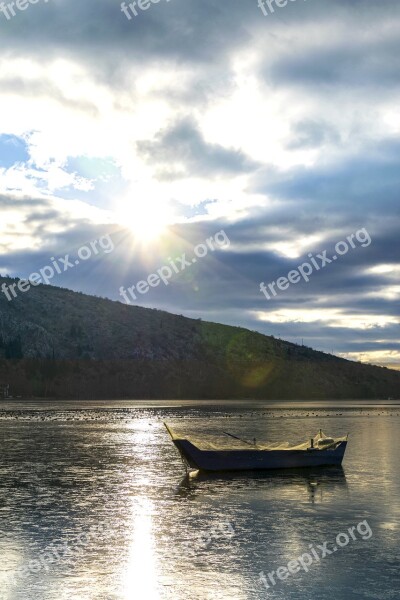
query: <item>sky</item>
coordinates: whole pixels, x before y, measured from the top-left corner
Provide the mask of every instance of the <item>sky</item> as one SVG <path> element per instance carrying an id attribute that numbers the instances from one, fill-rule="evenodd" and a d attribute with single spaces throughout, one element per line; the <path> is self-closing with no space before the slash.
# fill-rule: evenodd
<path id="1" fill-rule="evenodd" d="M 192 317 L 241 326 L 348 358 L 400 369 L 399 313 L 400 237 L 400 3 L 396 0 L 291 0 L 257 6 L 257 0 L 161 0 L 131 9 L 115 0 L 26 0 L 25 10 L 4 8 L 0 15 L 0 273 L 25 278 L 53 265 L 51 284 Z M 134 297 L 125 291 L 160 270 L 166 281 L 140 286 Z M 314 272 L 301 278 L 287 275 L 308 262 Z M 66 254 L 75 258 L 67 270 L 54 268 Z M 75 264 L 84 246 L 92 252 Z M 98 239 L 97 252 L 89 245 Z"/>

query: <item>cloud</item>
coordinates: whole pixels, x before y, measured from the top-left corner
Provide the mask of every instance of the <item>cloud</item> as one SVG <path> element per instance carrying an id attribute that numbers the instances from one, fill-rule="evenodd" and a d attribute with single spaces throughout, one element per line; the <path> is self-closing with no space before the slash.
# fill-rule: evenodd
<path id="1" fill-rule="evenodd" d="M 308 119 L 310 120 L 304 120 L 294 124 L 292 131 L 292 138 L 288 144 L 289 149 L 309 148 L 313 148 L 325 145 L 335 145 L 341 142 L 340 134 L 330 124 L 319 121 Z"/>
<path id="2" fill-rule="evenodd" d="M 321 162 L 315 166 L 307 167 L 303 166 L 280 172 L 270 167 L 258 173 L 254 178 L 253 191 L 270 195 L 286 201 L 301 201 L 303 208 L 324 205 L 325 209 L 330 206 L 337 213 L 344 208 L 347 213 L 360 214 L 360 205 L 368 208 L 367 214 L 381 213 L 382 205 L 393 212 L 398 203 L 398 192 L 400 184 L 399 154 L 400 146 L 398 139 L 379 139 L 353 152 L 344 153 L 332 162 Z"/>
<path id="3" fill-rule="evenodd" d="M 372 88 L 373 94 L 381 91 L 386 94 L 387 87 L 397 88 L 399 84 L 400 66 L 399 52 L 400 44 L 397 33 L 400 21 L 398 7 L 395 8 L 391 23 L 379 18 L 374 34 L 368 36 L 369 53 L 365 52 L 365 36 L 355 32 L 351 38 L 345 38 L 338 36 L 327 38 L 325 42 L 319 45 L 319 50 L 317 55 L 313 44 L 307 45 L 298 52 L 292 52 L 274 62 L 271 67 L 266 67 L 265 76 L 275 82 L 284 83 L 291 86 L 300 86 L 316 91 L 332 89 L 337 93 L 340 88 L 345 87 L 348 91 Z M 382 34 L 386 36 L 382 41 Z"/>
<path id="4" fill-rule="evenodd" d="M 204 139 L 195 122 L 189 118 L 181 120 L 158 133 L 153 141 L 137 141 L 138 152 L 144 155 L 147 163 L 159 165 L 158 178 L 169 180 L 189 176 L 196 177 L 226 175 L 236 176 L 256 169 L 257 164 L 249 159 L 239 150 L 228 149 L 216 144 L 207 143 Z"/>

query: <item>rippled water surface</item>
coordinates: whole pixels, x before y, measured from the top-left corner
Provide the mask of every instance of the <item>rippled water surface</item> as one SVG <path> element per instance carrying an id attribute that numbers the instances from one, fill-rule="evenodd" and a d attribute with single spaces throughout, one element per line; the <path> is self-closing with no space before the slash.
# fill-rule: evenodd
<path id="1" fill-rule="evenodd" d="M 319 600 L 323 597 L 338 600 L 400 598 L 400 409 L 399 405 L 345 404 L 264 404 L 168 402 L 158 403 L 42 403 L 2 402 L 0 413 L 0 598 L 7 600 L 126 600 L 130 599 L 217 600 L 256 600 L 266 598 L 289 600 Z M 319 428 L 333 436 L 351 434 L 343 469 L 186 477 L 184 467 L 164 427 L 163 421 L 207 435 L 223 436 L 223 430 L 248 439 L 299 442 L 316 433 Z M 281 571 L 282 580 L 276 576 L 276 570 L 325 543 L 332 551 L 337 534 L 347 532 L 349 542 L 328 555 L 296 573 Z M 354 540 L 347 531 L 365 520 L 370 529 L 353 530 Z M 260 581 L 260 573 L 274 573 L 275 586 L 270 580 Z"/>

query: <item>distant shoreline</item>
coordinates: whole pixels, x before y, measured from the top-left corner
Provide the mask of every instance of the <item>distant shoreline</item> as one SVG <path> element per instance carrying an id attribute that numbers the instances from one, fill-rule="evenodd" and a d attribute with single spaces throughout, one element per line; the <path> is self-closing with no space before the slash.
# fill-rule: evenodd
<path id="1" fill-rule="evenodd" d="M 400 406 L 400 400 L 396 399 L 390 400 L 375 400 L 371 399 L 361 400 L 357 399 L 339 400 L 306 400 L 302 399 L 296 400 L 224 399 L 205 400 L 193 399 L 182 400 L 178 399 L 119 399 L 100 400 L 86 399 L 26 398 L 0 400 L 0 411 L 19 409 L 25 409 L 49 405 L 56 407 L 67 407 L 73 410 L 92 408 L 108 408 L 112 409 L 119 408 L 156 408 L 199 407 L 203 408 L 212 407 L 238 407 L 276 409 L 294 410 L 300 408 L 343 409 L 364 408 L 368 409 L 377 408 L 394 408 Z"/>

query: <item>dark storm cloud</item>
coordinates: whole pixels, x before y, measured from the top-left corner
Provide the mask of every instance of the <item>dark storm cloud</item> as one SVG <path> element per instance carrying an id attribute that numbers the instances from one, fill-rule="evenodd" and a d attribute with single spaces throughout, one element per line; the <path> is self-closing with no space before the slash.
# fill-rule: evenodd
<path id="1" fill-rule="evenodd" d="M 225 148 L 217 144 L 212 144 L 205 142 L 195 122 L 189 118 L 185 118 L 158 133 L 153 141 L 141 141 L 137 143 L 138 154 L 144 156 L 148 164 L 159 165 L 159 178 L 169 180 L 187 175 L 194 176 L 203 176 L 225 174 L 237 175 L 255 169 L 257 165 L 246 157 L 241 151 Z M 168 166 L 176 162 L 183 164 L 185 168 L 184 172 L 171 170 Z"/>
<path id="2" fill-rule="evenodd" d="M 87 242 L 96 238 L 107 226 L 103 225 L 96 225 L 78 215 L 74 216 L 69 212 L 65 211 L 66 203 L 60 204 L 51 198 L 17 197 L 13 195 L 8 196 L 4 194 L 0 196 L 0 209 L 15 210 L 19 214 L 20 222 L 8 224 L 7 237 L 19 238 L 24 235 L 28 235 L 40 242 L 40 249 L 9 250 L 6 256 L 2 255 L 2 262 L 12 269 L 12 273 L 26 277 L 37 267 L 48 263 L 50 255 L 69 251 L 74 248 L 78 248 Z M 112 231 L 120 229 L 115 226 L 107 228 Z M 53 232 L 55 223 L 57 227 L 57 232 Z"/>
<path id="3" fill-rule="evenodd" d="M 251 45 L 255 31 L 262 32 L 271 39 L 287 25 L 297 24 L 299 28 L 340 19 L 348 23 L 369 28 L 382 19 L 382 15 L 389 15 L 393 18 L 399 14 L 399 7 L 391 0 L 363 0 L 350 2 L 346 0 L 314 0 L 290 3 L 283 9 L 278 9 L 271 18 L 265 19 L 254 0 L 232 0 L 225 2 L 214 0 L 175 0 L 168 2 L 162 0 L 130 21 L 121 13 L 119 1 L 101 0 L 83 2 L 79 0 L 55 1 L 47 3 L 39 3 L 18 14 L 10 21 L 2 19 L 0 23 L 4 57 L 21 54 L 38 55 L 44 60 L 50 60 L 58 55 L 91 64 L 92 73 L 112 85 L 128 81 L 127 65 L 146 63 L 155 59 L 160 64 L 166 60 L 175 60 L 181 63 L 212 63 L 223 60 L 231 50 Z M 272 72 L 273 77 L 281 81 L 293 77 L 300 82 L 299 68 L 303 70 L 304 81 L 332 80 L 337 70 L 350 73 L 351 65 L 346 53 L 338 49 L 326 50 L 321 58 L 309 51 L 299 52 L 295 55 L 288 52 L 287 58 L 276 64 Z M 396 54 L 390 55 L 390 50 L 397 47 L 384 42 L 376 60 L 370 67 L 363 67 L 369 61 L 360 48 L 349 48 L 350 57 L 359 62 L 370 80 L 373 74 L 388 80 L 394 79 Z"/>
<path id="4" fill-rule="evenodd" d="M 375 340 L 368 341 L 368 335 L 366 334 L 361 341 L 352 341 L 348 342 L 347 347 L 347 352 L 357 352 L 380 351 L 383 349 L 389 351 L 400 351 L 400 343 L 393 342 L 389 342 L 385 341 L 384 343 L 373 341 Z M 399 332 L 399 326 L 397 326 L 397 330 L 393 330 L 393 334 L 398 336 Z M 376 333 L 372 331 L 372 336 L 376 336 Z"/>
<path id="5" fill-rule="evenodd" d="M 347 215 L 359 215 L 362 206 L 366 215 L 382 214 L 382 206 L 391 213 L 399 215 L 400 166 L 400 142 L 396 139 L 379 140 L 374 144 L 366 145 L 355 154 L 337 159 L 335 162 L 308 168 L 302 167 L 282 174 L 267 168 L 265 174 L 261 171 L 255 176 L 252 191 L 267 194 L 280 199 L 301 202 L 300 213 L 309 207 L 318 205 L 326 210 L 331 206 L 336 211 L 345 210 Z"/>
<path id="6" fill-rule="evenodd" d="M 60 219 L 62 216 L 60 212 L 50 208 L 42 212 L 33 212 L 25 216 L 24 222 L 31 225 L 40 224 L 45 224 L 51 222 L 56 222 L 60 223 Z M 65 224 L 69 221 L 65 218 Z"/>
<path id="7" fill-rule="evenodd" d="M 315 148 L 324 145 L 338 145 L 341 141 L 341 137 L 334 127 L 325 122 L 308 119 L 296 123 L 293 128 L 291 134 L 291 140 L 288 145 L 288 149 L 311 148 Z"/>
<path id="8" fill-rule="evenodd" d="M 68 2 L 54 2 L 30 7 L 29 11 L 18 14 L 18 25 L 16 19 L 2 23 L 2 36 L 6 50 L 19 52 L 29 50 L 35 54 L 41 54 L 48 58 L 47 48 L 58 49 L 58 53 L 88 61 L 110 81 L 124 80 L 126 63 L 149 61 L 155 58 L 159 61 L 166 59 L 182 59 L 186 62 L 213 61 L 216 55 L 224 54 L 230 46 L 247 43 L 251 38 L 242 17 L 250 18 L 250 24 L 258 15 L 252 3 L 233 0 L 228 7 L 214 0 L 175 0 L 169 3 L 163 0 L 146 12 L 142 11 L 134 20 L 129 21 L 121 12 L 120 3 L 101 0 L 94 2 L 82 2 L 78 0 L 68 0 Z M 232 33 L 235 37 L 229 42 Z"/>
<path id="9" fill-rule="evenodd" d="M 31 198 L 29 197 L 17 198 L 3 194 L 0 194 L 0 209 L 15 208 L 23 208 L 46 207 L 49 203 L 44 199 Z"/>
<path id="10" fill-rule="evenodd" d="M 286 54 L 264 70 L 265 79 L 279 83 L 310 88 L 314 88 L 318 91 L 325 88 L 334 88 L 336 93 L 341 86 L 347 89 L 362 88 L 372 88 L 377 92 L 381 91 L 386 94 L 388 86 L 398 88 L 400 79 L 400 43 L 398 29 L 388 33 L 389 39 L 382 39 L 379 35 L 377 40 L 368 40 L 368 52 L 365 39 L 346 40 L 340 39 L 333 43 L 328 39 L 325 44 L 319 46 L 317 53 L 315 45 L 292 52 Z M 394 6 L 393 19 L 399 18 L 398 6 Z M 383 86 L 382 90 L 377 86 Z"/>

